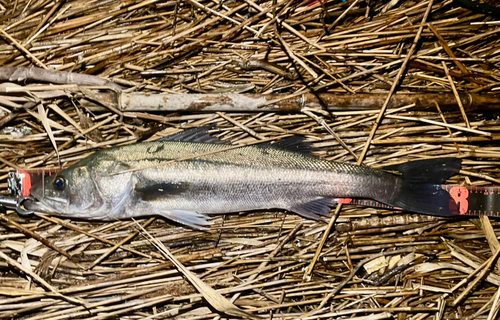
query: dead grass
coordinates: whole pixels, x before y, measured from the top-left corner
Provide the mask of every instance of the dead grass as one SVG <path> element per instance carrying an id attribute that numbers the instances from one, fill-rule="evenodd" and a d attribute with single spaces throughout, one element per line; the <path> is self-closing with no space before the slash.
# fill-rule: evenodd
<path id="1" fill-rule="evenodd" d="M 500 121 L 494 108 L 500 87 L 499 21 L 458 7 L 453 1 L 349 1 L 257 2 L 250 0 L 223 1 L 84 1 L 0 1 L 0 67 L 36 67 L 73 73 L 48 78 L 7 73 L 0 83 L 0 186 L 6 192 L 8 171 L 20 168 L 63 168 L 97 149 L 149 140 L 207 124 L 217 124 L 213 134 L 237 144 L 252 143 L 294 134 L 316 141 L 323 159 L 363 163 L 375 167 L 419 159 L 448 156 L 464 158 L 463 172 L 449 183 L 483 187 L 499 181 Z M 188 270 L 240 308 L 267 319 L 494 319 L 500 303 L 497 232 L 499 225 L 494 219 L 447 219 L 345 205 L 325 236 L 327 225 L 284 212 L 256 212 L 215 217 L 208 233 L 182 228 L 162 219 L 138 220 L 154 238 L 161 242 Z M 8 211 L 0 227 L 0 318 L 23 319 L 193 319 L 235 318 L 216 312 L 151 243 L 134 221 L 96 222 L 62 220 L 54 217 L 22 217 Z M 223 94 L 228 92 L 273 97 L 269 105 L 284 101 L 298 101 L 307 94 L 355 95 L 372 103 L 356 110 L 332 102 L 290 113 L 285 112 L 228 110 L 177 112 L 123 110 L 116 99 L 125 94 Z M 388 104 L 394 93 L 425 98 L 428 94 L 449 95 L 449 104 L 443 111 L 431 101 Z M 471 95 L 491 102 L 487 110 L 466 103 Z M 99 76 L 108 80 L 85 78 L 82 74 Z"/>

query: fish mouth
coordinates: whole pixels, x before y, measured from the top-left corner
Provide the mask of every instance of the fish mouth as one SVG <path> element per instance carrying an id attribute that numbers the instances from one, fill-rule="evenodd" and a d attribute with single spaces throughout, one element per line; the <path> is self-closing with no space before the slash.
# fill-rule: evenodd
<path id="1" fill-rule="evenodd" d="M 89 211 L 91 208 L 89 207 L 82 210 L 75 210 L 75 208 L 71 209 L 69 200 L 65 198 L 45 196 L 36 197 L 42 192 L 38 192 L 36 191 L 32 192 L 32 198 L 25 200 L 23 204 L 25 209 L 45 215 L 50 215 L 74 218 L 81 218 L 83 217 L 92 220 L 108 220 L 106 213 L 109 209 L 105 200 L 102 196 L 100 198 L 101 202 L 99 208 Z"/>
<path id="2" fill-rule="evenodd" d="M 39 213 L 48 214 L 60 214 L 53 207 L 43 201 L 36 199 L 28 199 L 24 201 L 23 205 L 27 210 Z"/>
<path id="3" fill-rule="evenodd" d="M 54 214 L 61 214 L 54 206 L 50 204 L 50 202 L 55 203 L 61 204 L 67 206 L 69 202 L 65 199 L 53 197 L 44 197 L 43 194 L 39 194 L 38 190 L 33 190 L 31 196 L 32 194 L 33 199 L 26 200 L 23 204 L 26 209 L 37 212 L 41 213 Z"/>

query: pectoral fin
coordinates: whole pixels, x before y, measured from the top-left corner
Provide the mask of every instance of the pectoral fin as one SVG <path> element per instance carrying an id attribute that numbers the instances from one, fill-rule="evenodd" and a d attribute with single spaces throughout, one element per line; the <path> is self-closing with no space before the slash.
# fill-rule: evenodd
<path id="1" fill-rule="evenodd" d="M 153 216 L 157 215 L 185 226 L 200 230 L 205 230 L 209 229 L 210 225 L 209 221 L 210 217 L 192 210 L 176 209 L 174 205 L 168 201 L 162 201 L 161 199 L 157 199 L 149 201 L 146 201 L 142 198 L 137 197 L 138 194 L 136 193 L 130 205 L 125 208 L 126 213 L 125 213 L 124 217 Z"/>

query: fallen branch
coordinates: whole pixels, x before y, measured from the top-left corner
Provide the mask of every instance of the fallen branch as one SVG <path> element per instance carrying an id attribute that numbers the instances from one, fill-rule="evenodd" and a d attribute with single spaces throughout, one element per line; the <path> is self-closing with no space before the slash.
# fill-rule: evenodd
<path id="1" fill-rule="evenodd" d="M 315 95 L 307 93 L 297 97 L 289 98 L 285 95 L 277 94 L 264 95 L 260 94 L 234 94 L 230 93 L 218 94 L 156 94 L 120 93 L 117 109 L 124 112 L 131 111 L 195 112 L 213 112 L 217 111 L 230 112 L 261 112 L 266 111 L 271 112 L 294 113 L 299 112 L 304 108 L 321 109 L 321 103 Z M 380 109 L 387 97 L 387 93 L 351 94 L 324 93 L 319 95 L 329 110 L 361 110 Z M 442 110 L 459 110 L 454 95 L 450 93 L 402 93 L 393 95 L 388 105 L 389 108 L 396 108 L 406 105 L 415 104 L 414 110 L 436 110 L 434 101 L 439 104 Z M 496 110 L 500 102 L 500 95 L 481 95 L 466 93 L 459 93 L 463 105 L 466 110 Z"/>
<path id="2" fill-rule="evenodd" d="M 265 112 L 295 113 L 300 112 L 305 108 L 322 109 L 323 104 L 329 111 L 354 110 L 378 110 L 387 101 L 387 93 L 371 93 L 349 94 L 325 93 L 318 94 L 306 93 L 301 95 L 273 94 L 205 93 L 198 94 L 184 93 L 153 94 L 147 93 L 123 93 L 119 85 L 107 79 L 83 74 L 59 71 L 52 71 L 34 67 L 29 68 L 19 67 L 0 67 L 0 81 L 18 82 L 29 81 L 39 81 L 57 84 L 77 84 L 76 88 L 62 88 L 58 91 L 56 86 L 51 90 L 40 91 L 40 87 L 36 89 L 38 98 L 44 97 L 43 92 L 53 92 L 45 96 L 54 98 L 70 92 L 77 93 L 93 101 L 99 100 L 99 104 L 91 102 L 89 108 L 93 110 L 104 110 L 100 103 L 115 112 L 140 111 L 183 112 Z M 437 102 L 443 111 L 458 110 L 457 100 L 461 102 L 465 110 L 496 110 L 500 104 L 500 94 L 479 94 L 463 92 L 456 94 L 452 93 L 417 92 L 393 94 L 386 107 L 393 108 L 415 104 L 414 110 L 427 110 L 436 111 L 435 104 Z M 114 90 L 99 92 L 85 86 L 104 86 Z M 22 91 L 36 90 L 34 87 L 25 86 Z M 10 87 L 5 87 L 4 91 L 9 92 Z M 20 91 L 17 87 L 13 91 Z"/>
<path id="3" fill-rule="evenodd" d="M 117 84 L 109 80 L 95 76 L 70 72 L 46 70 L 42 68 L 33 67 L 29 68 L 23 67 L 0 67 L 0 81 L 20 82 L 29 81 L 36 82 L 36 81 L 59 84 L 70 84 L 98 86 L 107 86 L 119 92 L 121 91 L 121 87 Z"/>

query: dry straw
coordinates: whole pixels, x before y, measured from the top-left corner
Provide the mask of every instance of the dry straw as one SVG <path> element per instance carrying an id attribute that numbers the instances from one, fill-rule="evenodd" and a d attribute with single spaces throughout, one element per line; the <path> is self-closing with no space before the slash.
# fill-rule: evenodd
<path id="1" fill-rule="evenodd" d="M 0 187 L 7 193 L 7 173 L 13 169 L 65 167 L 98 149 L 157 139 L 191 128 L 213 125 L 212 134 L 239 147 L 298 135 L 314 142 L 322 159 L 362 163 L 375 167 L 437 157 L 463 157 L 462 173 L 448 182 L 471 186 L 484 186 L 499 183 L 500 123 L 496 110 L 500 104 L 500 46 L 498 17 L 460 7 L 466 0 L 366 1 L 355 0 L 259 1 L 154 0 L 106 1 L 21 0 L 0 2 Z M 207 233 L 183 228 L 158 218 L 107 222 L 73 221 L 41 216 L 23 217 L 7 211 L 0 220 L 0 319 L 203 319 L 253 317 L 268 319 L 495 319 L 500 305 L 497 219 L 448 219 L 345 205 L 333 209 L 330 224 L 308 221 L 284 211 L 240 213 L 214 217 Z"/>

